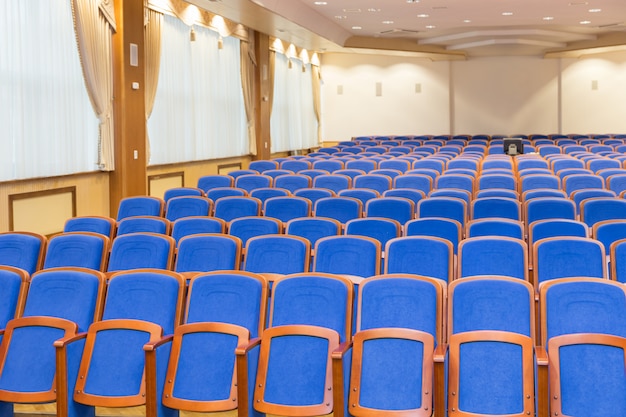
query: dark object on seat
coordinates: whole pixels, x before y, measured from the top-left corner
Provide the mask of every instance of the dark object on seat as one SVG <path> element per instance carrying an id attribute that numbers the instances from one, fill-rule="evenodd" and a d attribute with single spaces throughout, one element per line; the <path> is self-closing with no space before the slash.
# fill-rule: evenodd
<path id="1" fill-rule="evenodd" d="M 504 153 L 513 156 L 525 153 L 524 152 L 524 145 L 521 138 L 505 138 L 503 145 Z"/>

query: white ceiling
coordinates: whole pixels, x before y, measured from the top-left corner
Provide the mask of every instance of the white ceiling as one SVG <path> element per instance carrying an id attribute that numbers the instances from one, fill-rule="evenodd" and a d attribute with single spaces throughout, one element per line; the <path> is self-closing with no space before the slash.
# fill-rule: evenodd
<path id="1" fill-rule="evenodd" d="M 524 55 L 555 56 L 578 53 L 581 49 L 626 45 L 626 0 L 418 0 L 326 0 L 322 2 L 314 0 L 185 0 L 198 6 L 309 50 L 368 52 L 386 50 L 392 53 L 409 53 L 426 56 L 432 59 L 463 59 L 474 56 L 499 55 Z"/>

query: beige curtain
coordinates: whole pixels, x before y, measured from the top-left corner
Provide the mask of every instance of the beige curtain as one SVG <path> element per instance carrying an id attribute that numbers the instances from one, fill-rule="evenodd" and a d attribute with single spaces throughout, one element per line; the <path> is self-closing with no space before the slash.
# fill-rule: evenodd
<path id="1" fill-rule="evenodd" d="M 89 97 L 94 111 L 100 121 L 99 142 L 99 154 L 98 161 L 100 169 L 109 171 L 114 169 L 114 154 L 113 83 L 112 45 L 112 34 L 116 25 L 110 14 L 101 13 L 100 7 L 107 10 L 111 9 L 113 0 L 72 0 L 72 5 L 75 29 L 82 69 Z"/>
<path id="2" fill-rule="evenodd" d="M 313 102 L 315 115 L 318 123 L 317 130 L 317 141 L 320 146 L 322 142 L 321 109 L 321 72 L 319 66 L 311 65 L 313 97 Z"/>
<path id="3" fill-rule="evenodd" d="M 147 0 L 147 8 L 166 14 L 175 16 L 184 22 L 189 26 L 198 25 L 209 28 L 216 31 L 224 37 L 231 36 L 236 37 L 243 41 L 247 40 L 250 31 L 243 25 L 224 18 L 220 16 L 197 7 L 186 0 Z"/>
<path id="4" fill-rule="evenodd" d="M 241 63 L 241 78 L 248 131 L 249 151 L 251 155 L 257 155 L 256 138 L 256 132 L 254 100 L 255 99 L 254 88 L 254 75 L 256 63 L 256 57 L 254 53 L 254 34 L 249 32 L 248 41 L 241 41 L 240 45 Z"/>
<path id="5" fill-rule="evenodd" d="M 151 9 L 145 8 L 145 14 L 146 18 L 144 24 L 145 40 L 145 90 L 145 118 L 147 123 L 153 109 L 158 85 L 160 65 L 161 49 L 161 29 L 164 15 Z M 149 162 L 150 159 L 150 142 L 147 136 L 148 134 L 146 128 L 146 153 Z"/>

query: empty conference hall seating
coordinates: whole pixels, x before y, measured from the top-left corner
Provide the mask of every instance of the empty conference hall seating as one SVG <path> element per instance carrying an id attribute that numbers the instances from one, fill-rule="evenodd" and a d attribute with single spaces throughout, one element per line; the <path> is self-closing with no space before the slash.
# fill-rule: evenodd
<path id="1" fill-rule="evenodd" d="M 115 277 L 148 267 L 179 274 L 188 287 L 199 272 L 208 280 L 213 274 L 259 276 L 273 285 L 294 272 L 300 279 L 310 274 L 346 278 L 353 293 L 349 322 L 356 327 L 347 331 L 353 361 L 337 357 L 335 363 L 354 371 L 354 377 L 369 383 L 378 379 L 371 365 L 372 352 L 367 348 L 392 337 L 402 342 L 383 344 L 402 353 L 401 344 L 417 343 L 432 349 L 428 338 L 413 333 L 426 330 L 391 321 L 361 329 L 358 313 L 377 311 L 374 297 L 360 297 L 369 280 L 389 281 L 391 294 L 418 275 L 442 291 L 441 322 L 432 336 L 435 347 L 450 349 L 447 338 L 458 333 L 458 326 L 447 330 L 451 309 L 445 306 L 455 298 L 457 309 L 463 281 L 503 280 L 510 289 L 521 283 L 535 314 L 542 287 L 561 279 L 626 280 L 626 234 L 616 228 L 626 220 L 626 204 L 619 181 L 626 175 L 621 157 L 625 140 L 583 144 L 581 139 L 566 138 L 575 143 L 561 144 L 550 138 L 524 139 L 525 149 L 534 153 L 515 156 L 504 155 L 503 144 L 494 139 L 450 138 L 390 139 L 388 145 L 375 138 L 336 145 L 336 152 L 317 151 L 305 159 L 287 157 L 253 163 L 230 175 L 209 175 L 199 178 L 197 187 L 179 187 L 167 192 L 162 199 L 148 196 L 123 199 L 116 218 L 83 216 L 68 220 L 63 234 L 48 237 L 25 233 L 0 234 L 0 265 L 23 269 L 16 275 L 28 282 L 29 276 L 56 266 L 89 266 Z M 478 346 L 486 340 L 496 349 L 509 342 L 525 350 L 539 332 L 541 313 L 534 317 L 528 331 L 482 328 L 473 314 L 466 325 L 474 338 L 454 337 L 452 349 L 442 363 L 457 370 L 469 360 L 458 347 Z M 353 399 L 359 408 L 376 401 L 381 413 L 394 407 L 412 409 L 391 399 L 391 388 L 366 392 L 370 401 L 333 386 L 330 399 L 347 414 Z M 79 247 L 65 255 L 58 247 L 64 238 L 77 234 L 100 236 L 100 257 L 88 265 L 74 265 Z M 456 384 L 454 375 L 443 381 L 436 377 L 432 356 L 425 356 L 423 370 L 434 377 L 431 396 L 420 399 L 437 415 L 445 415 L 445 404 L 456 404 L 449 396 L 436 408 L 442 391 Z M 267 395 L 240 373 L 242 389 L 228 385 L 239 404 L 251 410 L 290 415 L 282 409 L 254 403 L 254 395 Z M 265 340 L 241 353 L 238 360 L 261 372 L 280 368 L 283 364 L 258 364 L 253 356 L 269 345 L 272 352 L 280 351 L 281 330 L 272 330 Z M 550 401 L 555 410 L 560 406 L 539 389 L 536 415 L 544 417 L 543 410 Z M 153 396 L 147 399 L 157 408 L 167 406 L 192 411 L 184 402 L 164 401 Z M 504 335 L 503 339 L 484 339 L 481 331 L 523 333 L 523 337 Z M 205 209 L 197 211 L 185 203 L 175 212 L 175 202 L 203 201 Z M 594 339 L 593 345 L 622 346 L 619 340 Z M 269 230 L 247 223 L 251 219 L 276 225 Z M 187 360 L 184 343 L 176 348 L 179 362 Z M 101 403 L 81 396 L 76 401 L 90 407 Z M 297 330 L 293 336 L 303 340 L 316 336 Z M 22 252 L 20 240 L 25 237 L 34 245 Z M 179 338 L 194 337 L 197 330 L 179 333 Z M 563 367 L 569 364 L 552 348 L 550 356 L 561 359 Z M 484 412 L 496 410 L 497 405 L 484 403 Z M 21 315 L 19 302 L 12 309 L 14 318 Z M 390 225 L 389 233 L 372 224 Z M 194 368 L 181 368 L 181 379 Z M 233 369 L 221 375 L 232 381 Z M 154 222 L 164 227 L 145 230 Z M 567 339 L 557 346 L 575 345 Z M 260 322 L 278 328 L 261 316 Z M 377 327 L 398 325 L 391 331 Z M 249 328 L 250 334 L 239 341 L 254 340 Z M 528 368 L 524 352 L 521 367 Z M 157 263 L 149 263 L 151 250 Z M 523 408 L 533 414 L 534 405 Z M 318 326 L 307 322 L 292 325 Z M 470 384 L 459 390 L 474 390 Z M 191 379 L 182 381 L 192 387 Z"/>

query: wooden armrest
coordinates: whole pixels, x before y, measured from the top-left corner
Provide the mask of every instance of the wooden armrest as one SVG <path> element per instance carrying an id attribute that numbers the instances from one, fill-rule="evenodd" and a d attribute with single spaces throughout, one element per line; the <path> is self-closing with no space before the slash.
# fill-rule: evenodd
<path id="1" fill-rule="evenodd" d="M 254 380 L 248 380 L 249 378 L 248 360 L 247 356 L 250 351 L 260 346 L 262 338 L 258 337 L 240 345 L 235 349 L 236 361 L 237 384 L 238 408 L 238 417 L 248 417 L 250 400 L 253 394 L 250 390 L 255 384 Z M 253 374 L 256 375 L 256 370 Z"/>
<path id="2" fill-rule="evenodd" d="M 70 336 L 64 337 L 52 343 L 56 350 L 56 359 L 57 375 L 55 384 L 57 393 L 56 399 L 58 416 L 68 416 L 69 398 L 74 387 L 70 387 L 69 384 L 70 377 L 68 374 L 68 346 L 74 343 L 82 340 L 84 341 L 87 337 L 87 332 L 85 332 Z M 75 374 L 72 378 L 76 378 Z"/>
<path id="3" fill-rule="evenodd" d="M 186 283 L 189 283 L 193 277 L 200 274 L 200 272 L 193 271 L 191 272 L 180 272 L 180 273 L 183 277 L 185 279 Z"/>
<path id="4" fill-rule="evenodd" d="M 347 397 L 344 398 L 344 387 L 345 383 L 344 366 L 343 358 L 346 353 L 352 346 L 352 341 L 346 341 L 337 346 L 332 352 L 331 356 L 333 380 L 333 387 L 334 417 L 345 417 L 345 405 L 344 401 L 347 401 Z M 349 379 L 349 374 L 347 376 Z"/>
<path id="5" fill-rule="evenodd" d="M 535 346 L 535 353 L 537 365 L 537 417 L 548 417 L 549 413 L 549 391 L 548 368 L 549 361 L 547 351 L 544 346 Z"/>
<path id="6" fill-rule="evenodd" d="M 257 346 L 261 343 L 261 339 L 262 338 L 259 337 L 252 339 L 246 344 L 239 345 L 235 350 L 235 354 L 238 356 L 244 356 L 252 349 Z"/>
<path id="7" fill-rule="evenodd" d="M 63 348 L 68 344 L 72 343 L 78 340 L 85 339 L 87 336 L 87 332 L 82 332 L 84 333 L 79 333 L 75 335 L 66 337 L 57 340 L 52 344 L 56 348 Z"/>
<path id="8" fill-rule="evenodd" d="M 338 360 L 342 359 L 343 355 L 352 347 L 352 342 L 350 341 L 348 342 L 344 342 L 340 344 L 337 348 L 332 351 L 331 356 L 332 360 Z"/>
<path id="9" fill-rule="evenodd" d="M 446 383 L 445 366 L 445 358 L 448 348 L 447 344 L 442 343 L 437 346 L 433 354 L 434 370 L 434 417 L 444 417 L 446 409 L 445 387 Z"/>
<path id="10" fill-rule="evenodd" d="M 443 363 L 445 360 L 445 356 L 448 348 L 447 344 L 443 343 L 436 347 L 433 355 L 433 359 L 435 363 Z"/>
<path id="11" fill-rule="evenodd" d="M 539 366 L 547 366 L 548 364 L 548 359 L 547 350 L 542 346 L 536 346 L 535 349 L 535 353 L 538 367 Z"/>
<path id="12" fill-rule="evenodd" d="M 155 350 L 160 346 L 164 345 L 164 344 L 172 341 L 173 339 L 173 335 L 167 335 L 158 340 L 148 342 L 143 346 L 143 350 L 146 352 L 150 352 Z"/>

